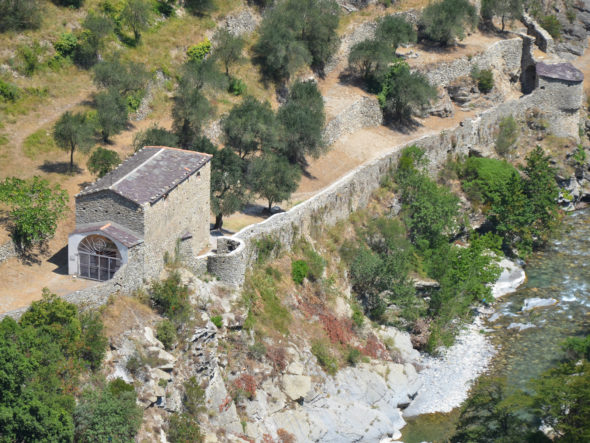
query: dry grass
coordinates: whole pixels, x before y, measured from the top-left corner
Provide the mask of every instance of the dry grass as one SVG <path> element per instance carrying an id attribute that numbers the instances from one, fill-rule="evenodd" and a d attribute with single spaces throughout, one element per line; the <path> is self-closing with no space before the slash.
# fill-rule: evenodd
<path id="1" fill-rule="evenodd" d="M 127 331 L 143 325 L 152 323 L 160 319 L 148 306 L 142 303 L 136 298 L 129 296 L 114 296 L 111 302 L 108 303 L 102 313 L 102 317 L 106 333 L 108 338 L 116 337 Z"/>

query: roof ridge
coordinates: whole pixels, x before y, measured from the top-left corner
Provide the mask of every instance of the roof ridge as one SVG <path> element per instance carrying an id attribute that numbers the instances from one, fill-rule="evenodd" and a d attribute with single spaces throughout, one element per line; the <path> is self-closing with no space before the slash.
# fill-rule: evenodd
<path id="1" fill-rule="evenodd" d="M 107 189 L 113 190 L 114 187 L 129 176 L 130 175 L 135 172 L 139 169 L 143 167 L 163 152 L 164 152 L 162 148 L 160 150 L 133 169 L 118 180 L 110 185 Z"/>

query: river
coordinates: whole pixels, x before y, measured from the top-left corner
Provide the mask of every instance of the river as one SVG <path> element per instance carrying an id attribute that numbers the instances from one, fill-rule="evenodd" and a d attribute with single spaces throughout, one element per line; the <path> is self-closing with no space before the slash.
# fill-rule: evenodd
<path id="1" fill-rule="evenodd" d="M 489 364 L 487 371 L 492 374 L 506 377 L 509 388 L 527 388 L 527 382 L 556 363 L 562 356 L 560 345 L 566 337 L 587 333 L 590 325 L 590 224 L 590 207 L 567 215 L 557 233 L 544 250 L 535 253 L 528 261 L 526 267 L 527 281 L 516 291 L 497 299 L 494 312 L 484 320 L 481 333 L 485 335 L 496 351 Z M 408 423 L 402 430 L 402 442 L 415 443 L 425 441 L 444 441 L 453 434 L 455 424 L 459 415 L 459 407 L 448 413 L 426 414 L 407 419 Z"/>

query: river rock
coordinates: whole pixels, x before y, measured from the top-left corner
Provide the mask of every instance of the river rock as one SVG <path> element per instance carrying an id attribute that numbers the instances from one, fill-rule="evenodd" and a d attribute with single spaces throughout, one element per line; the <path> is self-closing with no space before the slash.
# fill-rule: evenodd
<path id="1" fill-rule="evenodd" d="M 523 324 L 521 323 L 512 323 L 506 328 L 509 329 L 517 329 L 520 331 L 536 327 L 534 324 L 530 323 Z"/>
<path id="2" fill-rule="evenodd" d="M 526 279 L 526 275 L 522 267 L 518 266 L 515 262 L 504 258 L 497 264 L 502 268 L 502 272 L 498 279 L 492 287 L 492 295 L 497 298 L 515 291 L 520 285 L 524 283 Z"/>
<path id="3" fill-rule="evenodd" d="M 538 308 L 550 306 L 554 305 L 558 303 L 556 299 L 552 298 L 545 299 L 541 298 L 533 297 L 535 298 L 526 299 L 523 306 L 522 311 L 529 311 Z"/>

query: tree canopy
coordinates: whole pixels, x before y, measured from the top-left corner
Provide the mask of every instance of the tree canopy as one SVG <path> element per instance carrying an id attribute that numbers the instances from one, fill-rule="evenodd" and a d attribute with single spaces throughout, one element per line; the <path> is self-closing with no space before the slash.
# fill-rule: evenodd
<path id="1" fill-rule="evenodd" d="M 253 49 L 255 60 L 260 65 L 262 73 L 268 78 L 276 82 L 282 82 L 288 79 L 300 68 L 305 65 L 309 65 L 313 68 L 321 71 L 337 47 L 338 39 L 336 31 L 339 21 L 339 6 L 334 0 L 285 0 L 267 12 L 260 27 L 259 38 Z"/>
<path id="2" fill-rule="evenodd" d="M 62 149 L 70 152 L 70 161 L 69 168 L 71 173 L 74 168 L 74 163 L 73 156 L 76 149 L 86 152 L 90 149 L 93 143 L 93 128 L 87 118 L 86 114 L 80 113 L 73 113 L 67 110 L 55 124 L 53 136 L 57 145 Z"/>
<path id="3" fill-rule="evenodd" d="M 12 224 L 12 233 L 15 240 L 25 247 L 31 246 L 33 243 L 42 242 L 53 236 L 57 228 L 58 221 L 64 216 L 67 209 L 68 193 L 57 184 L 52 186 L 44 179 L 36 176 L 31 179 L 24 180 L 13 177 L 0 182 L 0 200 L 10 208 L 10 220 Z"/>
<path id="4" fill-rule="evenodd" d="M 424 39 L 446 46 L 453 44 L 456 39 L 463 39 L 465 35 L 465 27 L 468 26 L 472 28 L 477 24 L 477 13 L 475 7 L 467 0 L 442 0 L 431 3 L 424 9 L 418 26 L 419 36 Z"/>
<path id="5" fill-rule="evenodd" d="M 378 96 L 379 101 L 382 108 L 384 110 L 385 118 L 389 120 L 409 120 L 416 109 L 427 104 L 437 96 L 436 88 L 431 85 L 423 74 L 416 72 L 411 72 L 408 64 L 401 60 L 397 60 L 394 64 L 390 66 L 388 71 L 385 75 L 382 85 L 382 89 Z"/>
<path id="6" fill-rule="evenodd" d="M 111 150 L 100 147 L 97 147 L 89 158 L 87 166 L 90 172 L 97 175 L 99 178 L 102 177 L 112 170 L 122 162 L 116 151 Z"/>
<path id="7" fill-rule="evenodd" d="M 286 103 L 279 108 L 277 117 L 281 127 L 281 151 L 292 164 L 297 164 L 304 168 L 307 164 L 306 156 L 318 157 L 324 150 L 323 132 L 326 118 L 325 117 L 323 98 L 315 82 L 307 82 L 297 81 L 291 87 Z"/>

